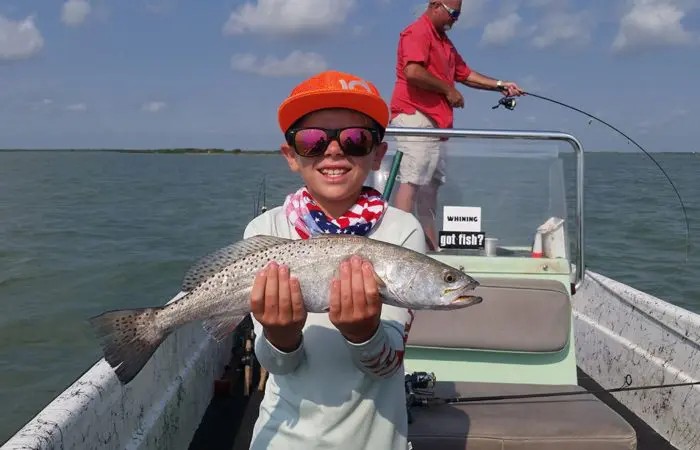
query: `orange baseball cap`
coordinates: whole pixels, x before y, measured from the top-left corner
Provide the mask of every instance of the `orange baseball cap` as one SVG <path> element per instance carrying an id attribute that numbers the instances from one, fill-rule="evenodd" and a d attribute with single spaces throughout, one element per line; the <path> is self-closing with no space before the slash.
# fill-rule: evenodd
<path id="1" fill-rule="evenodd" d="M 324 71 L 303 81 L 292 90 L 289 97 L 283 101 L 278 110 L 278 121 L 283 133 L 287 131 L 293 123 L 305 115 L 316 110 L 331 108 L 348 108 L 365 114 L 375 120 L 381 127 L 386 128 L 389 121 L 389 109 L 376 87 L 370 82 L 351 74 L 337 71 Z"/>

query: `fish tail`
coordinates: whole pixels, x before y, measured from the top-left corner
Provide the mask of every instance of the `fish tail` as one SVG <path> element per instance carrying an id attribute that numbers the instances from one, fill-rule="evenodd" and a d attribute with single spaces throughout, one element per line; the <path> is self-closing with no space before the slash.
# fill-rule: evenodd
<path id="1" fill-rule="evenodd" d="M 147 308 L 110 311 L 91 318 L 90 322 L 101 342 L 104 358 L 115 371 L 118 378 L 122 384 L 127 384 L 140 372 L 154 352 L 169 334 L 169 330 L 163 328 L 156 323 L 157 315 L 166 307 L 153 307 Z"/>

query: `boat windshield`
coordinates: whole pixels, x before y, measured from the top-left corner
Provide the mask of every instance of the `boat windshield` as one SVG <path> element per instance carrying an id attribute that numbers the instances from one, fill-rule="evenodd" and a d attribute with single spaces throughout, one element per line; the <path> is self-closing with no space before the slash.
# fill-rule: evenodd
<path id="1" fill-rule="evenodd" d="M 563 142 L 544 140 L 540 141 L 452 137 L 445 143 L 445 179 L 439 190 L 436 204 L 433 208 L 428 199 L 418 195 L 414 214 L 422 219 L 425 230 L 434 225 L 439 251 L 448 254 L 480 255 L 510 257 L 517 256 L 532 256 L 532 252 L 540 252 L 540 243 L 545 246 L 545 257 L 563 257 L 569 259 L 571 240 L 567 238 L 567 206 L 565 180 L 566 160 L 575 166 L 572 149 Z M 382 192 L 387 187 L 396 153 L 395 136 L 387 136 L 389 148 L 379 171 L 371 173 L 369 183 Z M 400 185 L 400 176 L 391 187 L 390 203 L 394 206 Z M 538 227 L 542 233 L 537 244 Z"/>

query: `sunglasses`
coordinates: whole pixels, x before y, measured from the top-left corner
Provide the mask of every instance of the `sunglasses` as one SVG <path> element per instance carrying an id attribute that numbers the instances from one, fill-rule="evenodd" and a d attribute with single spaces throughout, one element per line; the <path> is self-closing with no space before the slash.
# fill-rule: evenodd
<path id="1" fill-rule="evenodd" d="M 324 154 L 331 141 L 336 140 L 344 153 L 349 156 L 365 156 L 371 153 L 375 145 L 381 143 L 381 137 L 379 132 L 376 128 L 364 127 L 347 127 L 337 129 L 315 128 L 303 128 L 291 129 L 284 134 L 287 142 L 295 151 L 299 155 L 303 157 L 316 157 Z"/>
<path id="2" fill-rule="evenodd" d="M 460 10 L 451 8 L 447 6 L 444 3 L 440 2 L 436 2 L 439 3 L 446 10 L 452 19 L 456 21 L 459 17 L 461 12 Z"/>

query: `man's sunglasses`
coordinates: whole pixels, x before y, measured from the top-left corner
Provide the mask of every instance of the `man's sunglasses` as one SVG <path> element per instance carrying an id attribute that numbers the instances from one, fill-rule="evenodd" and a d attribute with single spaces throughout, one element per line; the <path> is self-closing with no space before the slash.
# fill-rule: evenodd
<path id="1" fill-rule="evenodd" d="M 446 5 L 442 2 L 435 2 L 440 4 L 448 13 L 453 20 L 457 21 L 459 17 L 461 12 L 460 10 L 451 8 Z"/>
<path id="2" fill-rule="evenodd" d="M 365 156 L 371 153 L 375 145 L 379 144 L 381 141 L 380 131 L 375 128 L 367 127 L 347 127 L 337 129 L 315 128 L 301 128 L 291 129 L 284 134 L 287 142 L 295 151 L 299 155 L 303 157 L 316 157 L 324 154 L 328 146 L 332 140 L 336 140 L 344 153 L 349 156 Z"/>

